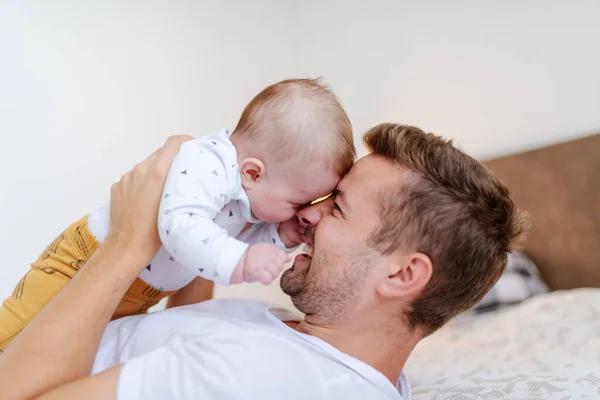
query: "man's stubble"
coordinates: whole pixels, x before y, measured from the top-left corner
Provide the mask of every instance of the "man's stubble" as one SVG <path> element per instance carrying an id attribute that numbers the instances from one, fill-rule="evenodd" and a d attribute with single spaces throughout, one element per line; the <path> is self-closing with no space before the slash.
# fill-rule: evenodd
<path id="1" fill-rule="evenodd" d="M 370 269 L 371 259 L 363 254 L 349 254 L 332 256 L 325 250 L 317 248 L 312 259 L 311 266 L 304 271 L 296 271 L 294 266 L 282 275 L 280 283 L 283 292 L 290 296 L 293 304 L 300 311 L 306 315 L 306 319 L 318 323 L 333 323 L 349 318 L 349 314 L 353 304 L 364 286 L 365 277 Z"/>

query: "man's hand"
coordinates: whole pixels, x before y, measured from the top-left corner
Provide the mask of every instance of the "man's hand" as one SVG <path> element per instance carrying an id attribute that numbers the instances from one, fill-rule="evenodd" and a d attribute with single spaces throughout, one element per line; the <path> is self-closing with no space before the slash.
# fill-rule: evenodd
<path id="1" fill-rule="evenodd" d="M 157 229 L 157 222 L 159 203 L 170 166 L 182 143 L 194 139 L 186 135 L 169 137 L 165 145 L 153 153 L 145 160 L 121 177 L 120 181 L 114 184 L 111 189 L 111 229 L 106 241 L 107 245 L 111 245 L 127 249 L 128 253 L 137 257 L 139 262 L 131 263 L 143 268 L 156 254 L 161 245 Z"/>
<path id="2" fill-rule="evenodd" d="M 304 228 L 300 226 L 298 219 L 295 215 L 293 218 L 287 221 L 280 223 L 278 229 L 278 233 L 282 242 L 285 244 L 286 248 L 291 248 L 299 245 L 303 243 L 302 233 L 304 230 Z"/>
<path id="3" fill-rule="evenodd" d="M 243 282 L 252 283 L 257 281 L 267 285 L 274 281 L 282 271 L 286 262 L 291 261 L 291 257 L 283 250 L 269 243 L 259 243 L 248 248 L 232 275 L 231 283 L 234 284 Z"/>

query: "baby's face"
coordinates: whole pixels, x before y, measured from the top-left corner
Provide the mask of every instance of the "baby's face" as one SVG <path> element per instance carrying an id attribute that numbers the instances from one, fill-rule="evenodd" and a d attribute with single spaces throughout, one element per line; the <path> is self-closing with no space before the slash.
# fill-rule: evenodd
<path id="1" fill-rule="evenodd" d="M 341 178 L 331 171 L 322 168 L 308 167 L 288 175 L 282 174 L 266 179 L 259 185 L 255 186 L 253 190 L 248 193 L 252 211 L 255 216 L 265 222 L 272 223 L 287 221 L 294 216 L 299 208 L 331 193 L 335 188 Z"/>

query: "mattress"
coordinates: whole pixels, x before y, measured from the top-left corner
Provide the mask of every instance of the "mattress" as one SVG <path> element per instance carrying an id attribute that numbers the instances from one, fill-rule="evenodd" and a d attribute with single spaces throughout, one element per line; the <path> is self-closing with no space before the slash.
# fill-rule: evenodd
<path id="1" fill-rule="evenodd" d="M 540 295 L 510 309 L 486 315 L 460 317 L 432 336 L 423 340 L 414 351 L 405 368 L 412 385 L 414 399 L 474 400 L 481 399 L 546 399 L 551 400 L 600 399 L 600 289 L 579 289 Z"/>

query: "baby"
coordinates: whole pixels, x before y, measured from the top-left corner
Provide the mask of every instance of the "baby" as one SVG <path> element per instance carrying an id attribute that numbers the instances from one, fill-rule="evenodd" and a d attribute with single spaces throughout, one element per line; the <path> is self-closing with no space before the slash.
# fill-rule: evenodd
<path id="1" fill-rule="evenodd" d="M 355 154 L 350 121 L 336 97 L 329 89 L 316 80 L 297 79 L 279 82 L 264 89 L 245 108 L 236 128 L 231 132 L 227 130 L 184 143 L 172 163 L 165 185 L 158 215 L 158 230 L 163 246 L 133 284 L 117 309 L 112 318 L 143 313 L 161 299 L 178 291 L 199 276 L 223 285 L 258 281 L 268 285 L 279 275 L 289 258 L 288 252 L 298 245 L 296 212 L 298 208 L 330 193 L 354 162 Z M 62 289 L 107 236 L 110 228 L 110 204 L 93 212 L 68 228 L 43 253 L 0 308 L 0 350 Z"/>

